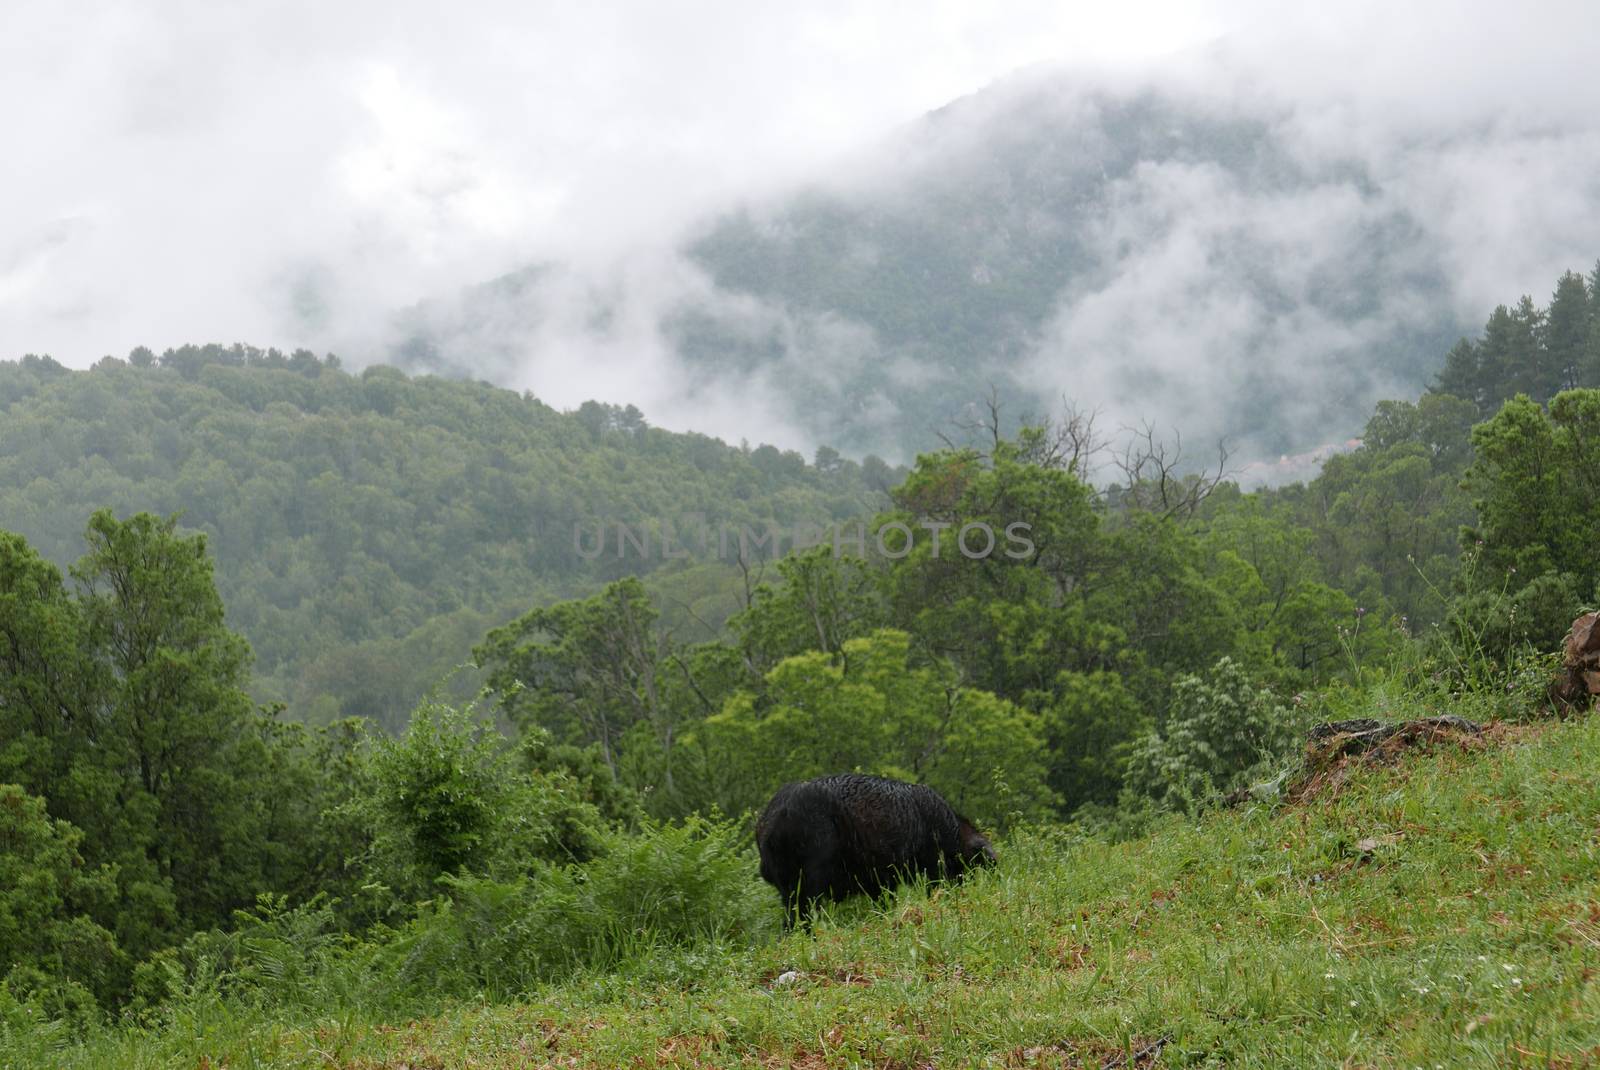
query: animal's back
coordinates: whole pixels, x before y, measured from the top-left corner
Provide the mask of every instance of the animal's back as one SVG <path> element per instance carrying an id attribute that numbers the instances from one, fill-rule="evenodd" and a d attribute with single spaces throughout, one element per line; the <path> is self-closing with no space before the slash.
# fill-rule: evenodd
<path id="1" fill-rule="evenodd" d="M 958 818 L 943 799 L 929 787 L 866 774 L 837 774 L 809 782 L 838 800 L 843 819 L 841 831 L 850 862 L 860 870 L 873 872 L 883 884 L 891 879 L 890 869 L 915 870 L 933 878 L 938 875 L 941 853 L 956 851 Z"/>
<path id="2" fill-rule="evenodd" d="M 779 889 L 792 909 L 823 897 L 838 901 L 858 891 L 873 895 L 904 877 L 918 873 L 931 879 L 960 875 L 961 820 L 939 795 L 928 787 L 865 774 L 837 774 L 785 785 L 773 797 L 759 819 L 756 832 L 762 878 Z"/>

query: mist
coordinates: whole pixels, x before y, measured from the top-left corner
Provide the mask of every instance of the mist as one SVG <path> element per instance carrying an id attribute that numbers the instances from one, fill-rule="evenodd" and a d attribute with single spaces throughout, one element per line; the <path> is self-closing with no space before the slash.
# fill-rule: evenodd
<path id="1" fill-rule="evenodd" d="M 1360 355 L 1397 338 L 1424 349 L 1524 291 L 1542 299 L 1560 270 L 1592 266 L 1600 245 L 1600 118 L 1584 93 L 1600 30 L 1580 3 L 1519 8 L 1354 5 L 1325 16 L 1248 3 L 1004 7 L 698 4 L 672 13 L 646 6 L 469 4 L 445 14 L 422 4 L 101 6 L 88 13 L 35 2 L 7 9 L 0 86 L 11 150 L 0 183 L 0 357 L 46 352 L 76 368 L 133 348 L 220 340 L 337 352 L 349 367 L 383 361 L 487 379 L 569 408 L 589 398 L 640 406 L 652 423 L 807 450 L 831 440 L 905 460 L 936 421 L 905 406 L 906 390 L 949 391 L 957 408 L 980 380 L 1002 379 L 1040 412 L 1066 398 L 1105 409 L 1108 424 L 1153 420 L 1197 440 L 1231 436 L 1251 459 L 1346 439 L 1373 399 L 1413 394 L 1442 350 L 1369 367 Z M 1088 263 L 1007 343 L 1013 350 L 940 363 L 845 311 L 729 283 L 693 247 L 734 212 L 777 228 L 798 196 L 878 209 L 977 169 L 1010 123 L 1080 142 L 1069 165 L 1096 179 L 1095 119 L 1110 101 L 1154 98 L 1257 131 L 1272 167 L 1245 171 L 1192 157 L 1139 161 L 1095 192 L 1105 210 L 1067 235 Z M 1305 440 L 1258 434 L 1225 412 L 1247 380 Z M 716 323 L 719 339 L 746 339 L 764 355 L 710 363 L 684 345 L 686 321 Z M 1369 284 L 1371 301 L 1329 295 L 1354 274 Z M 884 371 L 869 388 L 854 378 L 867 365 Z M 851 255 L 881 256 L 866 236 Z M 1021 222 L 1045 234 L 1059 217 Z"/>

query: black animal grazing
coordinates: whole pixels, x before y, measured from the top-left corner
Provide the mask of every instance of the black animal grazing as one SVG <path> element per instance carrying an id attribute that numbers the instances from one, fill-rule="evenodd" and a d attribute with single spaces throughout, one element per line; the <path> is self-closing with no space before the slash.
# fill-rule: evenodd
<path id="1" fill-rule="evenodd" d="M 775 794 L 760 817 L 756 831 L 761 876 L 784 896 L 787 928 L 798 918 L 808 920 L 816 902 L 824 898 L 837 902 L 856 892 L 873 895 L 916 873 L 933 880 L 958 879 L 968 867 L 993 862 L 996 857 L 990 842 L 931 788 L 871 775 L 838 774 L 785 785 Z"/>

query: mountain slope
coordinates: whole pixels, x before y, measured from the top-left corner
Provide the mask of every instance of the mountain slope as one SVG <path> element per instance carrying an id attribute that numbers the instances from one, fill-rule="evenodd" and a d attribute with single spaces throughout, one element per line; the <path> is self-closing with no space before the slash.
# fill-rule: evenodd
<path id="1" fill-rule="evenodd" d="M 873 434 L 922 440 L 961 411 L 949 399 L 974 399 L 994 380 L 1017 410 L 1048 411 L 1061 393 L 1085 406 L 1106 405 L 1121 419 L 1158 418 L 1203 441 L 1226 435 L 1259 457 L 1346 436 L 1383 392 L 1411 393 L 1430 373 L 1458 325 L 1447 310 L 1447 283 L 1419 221 L 1380 189 L 1366 163 L 1354 157 L 1309 158 L 1270 108 L 1229 114 L 1159 95 L 1075 95 L 1047 85 L 994 91 L 933 114 L 893 152 L 911 163 L 872 182 L 820 187 L 783 203 L 754 206 L 719 223 L 693 245 L 693 256 L 723 289 L 759 298 L 819 332 L 844 323 L 863 327 L 877 359 L 850 373 L 829 365 L 804 385 L 853 404 L 825 410 L 827 440 L 881 449 Z M 737 332 L 690 314 L 678 334 L 692 364 L 739 350 Z M 783 359 L 784 345 L 769 340 L 764 358 Z"/>
<path id="2" fill-rule="evenodd" d="M 588 592 L 618 575 L 660 571 L 668 613 L 688 627 L 716 626 L 735 606 L 731 563 L 663 561 L 658 542 L 649 559 L 615 554 L 615 524 L 656 531 L 696 516 L 706 525 L 825 523 L 834 517 L 872 515 L 892 474 L 886 466 L 839 461 L 824 472 L 772 447 L 736 448 L 705 436 L 652 429 L 635 410 L 592 405 L 564 415 L 531 397 L 475 383 L 406 377 L 393 368 L 373 367 L 354 377 L 312 357 L 233 347 L 190 347 L 153 358 L 146 352 L 73 373 L 45 357 L 0 364 L 0 528 L 18 532 L 63 567 L 83 553 L 82 530 L 93 510 L 181 512 L 184 528 L 206 532 L 231 626 L 243 632 L 256 652 L 258 696 L 289 701 L 294 712 L 315 720 L 358 714 L 402 724 L 421 691 L 462 660 L 487 629 L 543 601 Z M 612 549 L 590 560 L 574 548 L 574 527 L 611 524 Z"/>

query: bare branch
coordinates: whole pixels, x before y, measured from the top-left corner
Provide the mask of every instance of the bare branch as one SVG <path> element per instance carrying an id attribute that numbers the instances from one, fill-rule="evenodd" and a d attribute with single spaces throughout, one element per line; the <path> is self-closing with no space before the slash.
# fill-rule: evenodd
<path id="1" fill-rule="evenodd" d="M 1196 513 L 1201 505 L 1230 474 L 1227 464 L 1230 453 L 1225 441 L 1218 441 L 1216 465 L 1203 467 L 1197 472 L 1183 473 L 1183 452 L 1181 434 L 1175 432 L 1171 444 L 1157 437 L 1155 425 L 1146 420 L 1139 428 L 1123 427 L 1126 437 L 1124 445 L 1111 461 L 1126 483 L 1120 503 L 1128 508 L 1159 514 L 1166 518 L 1188 519 Z"/>
<path id="2" fill-rule="evenodd" d="M 1094 465 L 1094 459 L 1107 447 L 1107 440 L 1095 427 L 1101 411 L 1097 408 L 1083 409 L 1063 396 L 1062 415 L 1058 420 L 1045 419 L 1034 434 L 1024 438 L 1025 460 L 1040 466 L 1068 471 L 1086 482 Z"/>
<path id="3" fill-rule="evenodd" d="M 973 415 L 956 417 L 950 421 L 953 428 L 963 433 L 969 438 L 987 439 L 990 453 L 1003 441 L 1002 405 L 997 387 L 991 382 L 985 397 L 969 406 L 969 410 L 981 405 L 981 410 Z M 939 438 L 951 449 L 959 448 L 953 440 L 942 432 L 935 431 Z"/>
<path id="4" fill-rule="evenodd" d="M 755 590 L 761 586 L 764 576 L 766 564 L 765 558 L 760 560 L 758 569 L 752 578 L 750 563 L 745 559 L 743 540 L 741 539 L 737 550 L 736 563 L 741 573 L 744 591 L 744 607 L 747 611 L 752 608 Z"/>

